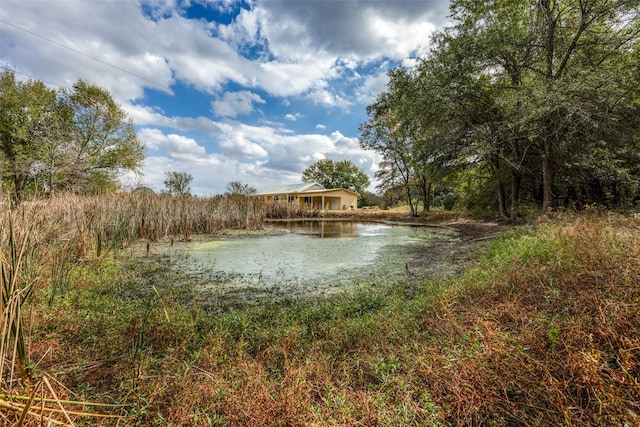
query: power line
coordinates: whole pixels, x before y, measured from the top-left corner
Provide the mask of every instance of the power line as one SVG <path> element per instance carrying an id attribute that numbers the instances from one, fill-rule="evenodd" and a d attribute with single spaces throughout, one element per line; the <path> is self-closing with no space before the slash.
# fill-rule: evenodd
<path id="1" fill-rule="evenodd" d="M 27 29 L 4 20 L 0 19 L 2 23 L 27 33 L 61 47 L 105 65 L 117 70 L 138 78 L 166 91 L 171 92 L 171 88 L 155 82 L 145 77 L 105 61 L 63 44 L 44 36 Z"/>
<path id="2" fill-rule="evenodd" d="M 19 71 L 15 67 L 11 67 L 7 64 L 8 65 L 0 65 L 0 69 L 5 69 L 3 70 L 9 71 L 13 73 L 22 75 L 30 78 L 33 80 L 38 80 L 60 88 L 64 87 L 64 85 L 57 83 L 41 79 L 38 79 L 31 75 L 27 73 Z"/>
<path id="3" fill-rule="evenodd" d="M 0 18 L 0 22 L 40 38 L 54 44 L 91 59 L 120 71 L 124 72 L 138 78 L 148 82 L 166 91 L 171 92 L 171 89 L 137 74 L 99 59 L 80 51 L 55 41 L 46 37 L 4 20 Z M 166 116 L 161 116 L 163 120 L 173 123 L 179 128 L 183 128 L 195 130 L 201 130 L 197 127 L 191 126 L 185 123 L 180 123 L 177 119 Z M 0 68 L 29 77 L 36 80 L 36 78 L 28 73 L 22 72 L 8 66 L 0 65 Z M 40 79 L 37 79 L 55 86 L 64 87 L 64 85 Z"/>
<path id="4" fill-rule="evenodd" d="M 15 67 L 11 67 L 7 64 L 8 65 L 0 65 L 0 69 L 8 71 L 28 77 L 35 81 L 39 81 L 62 88 L 66 86 L 65 85 L 37 78 L 27 73 L 19 71 Z M 178 120 L 172 117 L 165 116 L 161 116 L 162 120 L 173 123 L 175 124 L 177 128 L 183 128 L 199 131 L 197 130 L 201 130 L 195 126 L 190 126 L 184 123 L 181 124 Z"/>

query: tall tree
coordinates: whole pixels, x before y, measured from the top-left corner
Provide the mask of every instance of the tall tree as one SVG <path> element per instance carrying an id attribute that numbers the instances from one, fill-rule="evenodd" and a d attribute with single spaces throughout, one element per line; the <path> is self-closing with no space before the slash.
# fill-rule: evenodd
<path id="1" fill-rule="evenodd" d="M 327 188 L 341 188 L 353 191 L 359 194 L 364 194 L 367 188 L 370 184 L 370 180 L 368 176 L 349 160 L 335 161 L 328 159 L 322 159 L 307 167 L 303 172 L 302 177 L 302 182 L 317 182 Z"/>
<path id="2" fill-rule="evenodd" d="M 72 128 L 73 111 L 69 105 L 59 101 L 57 110 L 40 117 L 31 133 L 31 137 L 38 148 L 32 154 L 35 160 L 33 167 L 34 180 L 38 180 L 42 176 L 41 180 L 48 191 L 50 200 L 52 200 L 57 189 L 65 187 L 73 169 L 74 160 L 73 153 L 73 133 Z M 34 186 L 37 190 L 38 185 L 34 182 Z"/>
<path id="3" fill-rule="evenodd" d="M 24 193 L 33 174 L 34 166 L 38 159 L 36 154 L 39 148 L 37 140 L 34 136 L 48 117 L 53 117 L 56 121 L 57 110 L 56 92 L 46 87 L 42 82 L 29 80 L 25 82 L 16 81 L 14 73 L 7 71 L 0 73 L 0 149 L 2 153 L 2 179 L 7 179 L 14 202 L 20 203 L 24 197 Z"/>
<path id="4" fill-rule="evenodd" d="M 428 209 L 428 194 L 434 181 L 440 177 L 443 169 L 454 167 L 455 159 L 460 157 L 450 155 L 461 146 L 451 135 L 456 133 L 449 122 L 440 120 L 447 107 L 442 101 L 442 97 L 434 88 L 432 74 L 426 79 L 424 74 L 399 67 L 389 72 L 389 81 L 386 92 L 379 95 L 375 102 L 367 108 L 368 120 L 360 125 L 360 144 L 363 148 L 378 151 L 382 157 L 376 177 L 380 180 L 379 190 L 386 190 L 399 187 L 403 188 L 412 216 L 416 216 L 419 198 L 423 200 L 424 210 Z"/>
<path id="5" fill-rule="evenodd" d="M 132 122 L 107 91 L 80 80 L 72 89 L 62 89 L 57 92 L 46 87 L 42 82 L 29 80 L 25 82 L 16 81 L 14 73 L 7 71 L 0 74 L 0 146 L 3 182 L 9 183 L 15 201 L 20 203 L 29 187 L 37 190 L 38 183 L 44 183 L 51 196 L 57 188 L 66 188 L 78 192 L 100 192 L 117 188 L 117 176 L 125 170 L 139 171 L 144 159 L 144 146 L 136 136 Z"/>
<path id="6" fill-rule="evenodd" d="M 511 218 L 516 219 L 519 210 L 520 188 L 523 175 L 527 172 L 527 153 L 531 152 L 532 143 L 522 124 L 522 114 L 528 107 L 528 96 L 523 81 L 533 62 L 533 37 L 530 20 L 533 4 L 517 0 L 504 0 L 494 3 L 488 3 L 461 0 L 452 2 L 451 9 L 455 24 L 437 37 L 437 47 L 431 60 L 442 64 L 444 69 L 451 70 L 445 80 L 455 83 L 456 87 L 472 87 L 472 93 L 460 98 L 473 108 L 461 108 L 460 100 L 454 100 L 453 110 L 476 119 L 466 120 L 469 133 L 476 135 L 478 144 L 475 154 L 480 154 L 493 174 L 497 189 L 497 199 L 501 216 L 506 216 L 505 196 L 509 187 L 511 195 Z M 444 65 L 451 60 L 455 61 L 455 67 Z"/>
<path id="7" fill-rule="evenodd" d="M 388 100 L 386 94 L 381 94 L 376 103 L 367 107 L 368 121 L 360 125 L 360 144 L 363 148 L 377 151 L 382 157 L 376 176 L 379 180 L 378 188 L 382 191 L 400 186 L 405 192 L 411 216 L 417 216 L 417 208 L 412 188 L 412 184 L 414 176 L 411 141 L 404 136 L 394 113 L 393 107 Z"/>
<path id="8" fill-rule="evenodd" d="M 137 137 L 132 121 L 106 90 L 79 80 L 67 94 L 69 102 L 74 112 L 74 172 L 71 185 L 76 189 L 86 192 L 99 192 L 102 186 L 114 181 L 116 176 L 122 172 L 128 170 L 138 172 L 144 159 L 144 145 Z"/>
<path id="9" fill-rule="evenodd" d="M 393 70 L 388 88 L 368 109 L 369 121 L 361 126 L 362 146 L 383 152 L 382 172 L 396 179 L 402 170 L 419 177 L 422 172 L 432 180 L 470 177 L 486 179 L 485 185 L 466 186 L 477 191 L 487 186 L 495 187 L 498 212 L 507 217 L 506 195 L 511 195 L 511 219 L 517 217 L 523 187 L 527 189 L 529 199 L 539 202 L 545 212 L 560 202 L 584 204 L 590 202 L 620 204 L 639 197 L 637 148 L 640 131 L 638 52 L 640 25 L 638 0 L 495 0 L 488 2 L 469 0 L 451 0 L 452 25 L 434 37 L 434 49 L 414 71 Z M 404 180 L 408 190 L 415 179 Z M 399 170 L 403 158 L 407 167 Z"/>

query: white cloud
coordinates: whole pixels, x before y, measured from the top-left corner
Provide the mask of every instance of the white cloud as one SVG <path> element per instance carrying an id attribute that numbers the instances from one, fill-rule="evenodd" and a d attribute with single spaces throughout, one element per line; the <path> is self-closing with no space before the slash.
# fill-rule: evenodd
<path id="1" fill-rule="evenodd" d="M 423 50 L 429 43 L 429 31 L 435 26 L 443 23 L 440 17 L 446 14 L 449 4 L 448 0 L 388 2 L 356 1 L 302 1 L 296 2 L 275 0 L 257 3 L 257 9 L 265 9 L 260 19 L 264 20 L 261 26 L 262 33 L 269 39 L 271 51 L 277 56 L 283 57 L 296 58 L 303 52 L 313 51 L 335 57 L 352 58 L 357 61 L 370 60 L 384 56 L 400 59 L 409 52 Z M 432 27 L 425 26 L 424 22 L 433 22 Z M 376 25 L 383 25 L 382 31 Z"/>
<path id="2" fill-rule="evenodd" d="M 235 117 L 250 113 L 254 110 L 253 103 L 265 104 L 265 100 L 258 95 L 248 91 L 241 91 L 239 92 L 228 92 L 224 94 L 223 98 L 212 102 L 212 109 L 215 114 L 222 117 Z"/>
<path id="3" fill-rule="evenodd" d="M 268 154 L 263 147 L 252 138 L 252 135 L 246 133 L 246 129 L 251 129 L 251 127 L 243 126 L 233 122 L 226 122 L 219 124 L 222 130 L 218 146 L 222 149 L 224 154 L 232 158 L 240 159 L 238 158 L 253 159 L 266 157 Z"/>
<path id="4" fill-rule="evenodd" d="M 369 28 L 376 28 L 376 39 L 385 45 L 393 53 L 389 56 L 395 59 L 402 59 L 411 55 L 416 55 L 420 56 L 424 55 L 428 52 L 430 36 L 435 30 L 435 26 L 431 23 L 424 21 L 410 20 L 406 18 L 395 20 L 382 15 L 374 15 L 369 17 Z"/>
<path id="5" fill-rule="evenodd" d="M 199 160 L 207 156 L 205 148 L 201 146 L 193 139 L 174 134 L 165 135 L 159 129 L 143 128 L 138 133 L 139 138 L 144 141 L 147 148 L 151 150 L 161 150 L 167 152 L 170 158 L 186 160 Z"/>
<path id="6" fill-rule="evenodd" d="M 368 105 L 374 102 L 377 95 L 385 91 L 389 80 L 386 67 L 377 70 L 375 74 L 370 74 L 364 78 L 361 85 L 355 89 L 356 97 L 359 103 L 364 105 Z"/>
<path id="7" fill-rule="evenodd" d="M 189 3 L 174 8 L 172 3 L 145 3 L 146 16 L 141 6 L 133 2 L 86 2 L 82 1 L 40 2 L 5 0 L 6 10 L 12 10 L 11 21 L 28 32 L 4 24 L 0 58 L 6 63 L 21 63 L 22 71 L 61 85 L 70 85 L 80 77 L 109 89 L 120 102 L 142 98 L 144 87 L 170 92 L 177 79 L 204 92 L 214 93 L 230 82 L 254 89 L 259 88 L 272 95 L 282 97 L 308 95 L 315 103 L 334 107 L 344 107 L 345 95 L 333 93 L 328 83 L 343 76 L 341 69 L 356 70 L 358 66 L 386 56 L 397 59 L 426 52 L 430 34 L 435 27 L 429 21 L 432 8 L 446 5 L 446 1 L 431 2 L 427 7 L 421 2 L 403 2 L 401 8 L 391 2 L 304 2 L 256 1 L 250 9 L 243 8 L 229 25 L 220 25 L 201 19 L 189 19 L 184 12 Z M 228 10 L 232 3 L 216 3 L 224 10 Z M 18 44 L 3 40 L 19 40 Z M 47 41 L 35 35 L 40 33 Z"/>
<path id="8" fill-rule="evenodd" d="M 289 113 L 284 116 L 286 120 L 294 121 L 294 122 L 301 118 L 305 117 L 304 116 L 303 114 L 298 112 L 299 113 Z"/>
<path id="9" fill-rule="evenodd" d="M 2 24 L 0 43 L 0 57 L 3 63 L 19 64 L 19 71 L 36 78 L 62 86 L 70 86 L 81 77 L 108 90 L 121 102 L 141 97 L 145 86 L 167 91 L 172 83 L 172 74 L 162 55 L 153 50 L 147 41 L 155 25 L 140 14 L 134 2 L 121 2 L 116 6 L 108 2 L 39 2 L 3 0 L 3 10 L 11 10 L 12 14 L 3 16 L 11 25 Z"/>
<path id="10" fill-rule="evenodd" d="M 307 97 L 311 100 L 316 104 L 318 104 L 329 107 L 340 108 L 344 110 L 348 110 L 349 105 L 350 107 L 354 103 L 348 100 L 340 94 L 331 91 L 323 88 L 316 88 L 309 93 Z"/>

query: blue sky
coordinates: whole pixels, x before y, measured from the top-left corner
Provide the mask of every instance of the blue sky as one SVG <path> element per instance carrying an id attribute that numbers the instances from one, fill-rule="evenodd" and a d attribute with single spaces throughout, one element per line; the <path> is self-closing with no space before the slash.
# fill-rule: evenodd
<path id="1" fill-rule="evenodd" d="M 366 1 L 270 0 L 235 1 L 31 0 L 2 0 L 0 7 L 0 66 L 15 70 L 17 77 L 38 79 L 53 87 L 70 86 L 80 78 L 108 89 L 135 123 L 139 138 L 145 142 L 147 155 L 142 176 L 123 176 L 125 186 L 145 185 L 159 191 L 164 188 L 163 182 L 167 171 L 183 171 L 193 175 L 192 193 L 204 196 L 223 193 L 230 181 L 240 181 L 261 191 L 268 187 L 300 182 L 303 169 L 320 159 L 349 160 L 373 178 L 379 160 L 376 153 L 360 149 L 358 125 L 366 119 L 366 107 L 386 86 L 388 69 L 401 64 L 409 66 L 428 51 L 431 34 L 446 25 L 449 0 Z"/>

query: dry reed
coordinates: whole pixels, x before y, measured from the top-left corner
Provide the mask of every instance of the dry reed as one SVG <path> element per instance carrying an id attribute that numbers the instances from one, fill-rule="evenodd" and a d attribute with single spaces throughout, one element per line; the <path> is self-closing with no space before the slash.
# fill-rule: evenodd
<path id="1" fill-rule="evenodd" d="M 36 382 L 41 386 L 44 377 L 35 375 L 27 346 L 30 338 L 24 328 L 24 309 L 35 291 L 48 290 L 48 301 L 50 306 L 56 296 L 66 294 L 70 272 L 80 263 L 112 253 L 116 257 L 119 250 L 130 245 L 136 239 L 155 241 L 162 238 L 173 237 L 189 240 L 192 234 L 215 233 L 231 228 L 252 229 L 261 227 L 269 211 L 259 199 L 240 196 L 219 196 L 207 198 L 146 194 L 119 194 L 93 197 L 59 193 L 54 199 L 27 201 L 14 210 L 7 203 L 0 204 L 0 255 L 2 295 L 0 299 L 0 312 L 2 319 L 0 342 L 0 390 L 4 396 L 31 396 Z M 26 415 L 42 414 L 44 409 L 38 410 L 28 404 L 17 403 L 13 400 L 0 399 L 0 406 L 22 416 L 18 420 L 23 423 Z M 62 407 L 59 413 L 67 419 L 56 418 L 55 414 L 50 416 L 51 422 L 67 423 L 69 416 Z M 7 420 L 6 415 L 0 411 L 0 415 Z M 53 395 L 53 388 L 47 388 Z"/>

